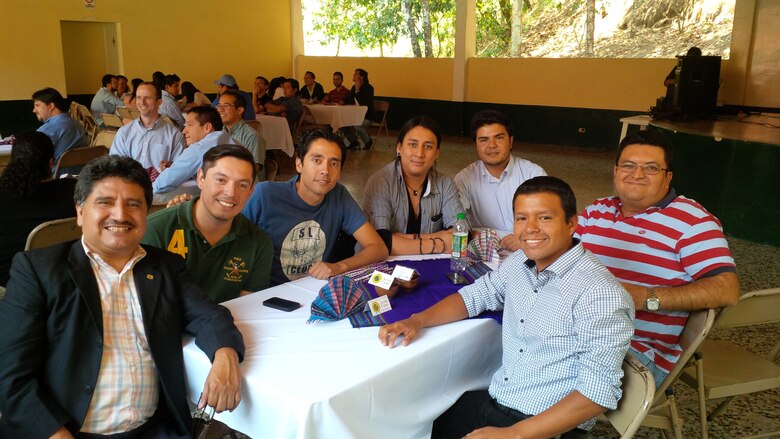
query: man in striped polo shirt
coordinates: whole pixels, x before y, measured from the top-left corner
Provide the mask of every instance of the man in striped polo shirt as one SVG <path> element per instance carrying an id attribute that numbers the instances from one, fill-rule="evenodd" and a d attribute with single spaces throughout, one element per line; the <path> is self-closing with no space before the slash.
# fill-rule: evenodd
<path id="1" fill-rule="evenodd" d="M 681 351 L 679 338 L 691 310 L 722 307 L 736 303 L 739 297 L 739 284 L 733 259 L 719 221 L 696 201 L 677 194 L 670 184 L 672 177 L 671 142 L 659 132 L 640 131 L 625 138 L 619 145 L 614 172 L 615 196 L 596 200 L 581 213 L 576 234 L 586 248 L 593 252 L 621 282 L 633 298 L 636 309 L 635 332 L 632 338 L 630 352 L 647 365 L 654 375 L 657 384 L 661 383 L 679 358 Z"/>

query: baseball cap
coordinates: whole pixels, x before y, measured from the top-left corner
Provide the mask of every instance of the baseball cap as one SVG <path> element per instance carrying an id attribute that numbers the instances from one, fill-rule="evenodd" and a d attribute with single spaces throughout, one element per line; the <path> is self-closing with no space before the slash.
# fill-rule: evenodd
<path id="1" fill-rule="evenodd" d="M 219 79 L 214 81 L 215 86 L 216 85 L 223 84 L 221 85 L 229 86 L 233 87 L 237 85 L 237 83 L 235 79 L 232 75 L 228 74 L 223 74 Z"/>

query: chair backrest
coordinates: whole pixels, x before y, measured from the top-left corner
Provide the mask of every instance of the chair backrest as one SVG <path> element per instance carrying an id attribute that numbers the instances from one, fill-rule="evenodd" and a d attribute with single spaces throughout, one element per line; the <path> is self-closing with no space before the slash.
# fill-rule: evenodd
<path id="1" fill-rule="evenodd" d="M 93 146 L 103 146 L 110 149 L 113 143 L 113 141 L 117 133 L 116 131 L 107 130 L 103 130 L 98 133 L 93 142 Z"/>
<path id="2" fill-rule="evenodd" d="M 161 115 L 161 118 L 166 122 L 172 126 L 176 127 L 176 126 L 172 119 L 170 119 L 170 117 L 163 115 Z"/>
<path id="3" fill-rule="evenodd" d="M 79 120 L 79 116 L 78 103 L 74 101 L 71 101 L 69 111 L 69 116 L 75 120 Z"/>
<path id="4" fill-rule="evenodd" d="M 251 127 L 260 135 L 262 135 L 262 128 L 260 122 L 256 120 L 245 120 L 245 124 L 246 123 Z"/>
<path id="5" fill-rule="evenodd" d="M 129 110 L 131 118 L 134 119 L 135 119 L 139 118 L 141 114 L 139 109 L 131 108 Z"/>
<path id="6" fill-rule="evenodd" d="M 780 288 L 771 288 L 773 289 L 756 290 L 741 296 L 737 304 L 723 309 L 715 321 L 714 326 L 718 328 L 730 328 L 744 326 L 766 324 L 780 322 Z"/>
<path id="7" fill-rule="evenodd" d="M 101 113 L 101 117 L 105 126 L 109 129 L 116 130 L 122 127 L 123 125 L 122 119 L 118 116 L 114 114 L 105 113 Z"/>
<path id="8" fill-rule="evenodd" d="M 627 355 L 623 362 L 624 376 L 622 382 L 622 396 L 616 409 L 605 413 L 605 417 L 621 435 L 621 438 L 631 438 L 640 426 L 649 411 L 655 395 L 655 382 L 651 373 L 643 364 L 631 355 Z"/>
<path id="9" fill-rule="evenodd" d="M 40 248 L 79 238 L 82 233 L 81 227 L 77 223 L 77 219 L 74 217 L 55 220 L 44 222 L 33 229 L 29 234 L 25 246 L 25 251 Z"/>
<path id="10" fill-rule="evenodd" d="M 80 166 L 86 165 L 91 159 L 108 154 L 108 149 L 104 146 L 90 146 L 88 147 L 74 148 L 63 153 L 55 166 L 54 175 L 58 175 L 60 169 L 64 168 Z"/>
<path id="11" fill-rule="evenodd" d="M 665 398 L 665 392 L 678 378 L 680 374 L 706 337 L 712 328 L 716 313 L 716 309 L 705 309 L 690 312 L 687 322 L 680 336 L 680 345 L 683 350 L 679 359 L 664 381 L 660 384 L 656 390 L 656 399 L 661 398 Z"/>
<path id="12" fill-rule="evenodd" d="M 96 134 L 99 129 L 99 127 L 90 110 L 86 106 L 79 104 L 77 104 L 78 115 L 77 119 L 84 127 L 87 133 L 89 142 L 91 144 Z"/>
<path id="13" fill-rule="evenodd" d="M 132 119 L 132 116 L 129 108 L 127 107 L 117 107 L 116 110 L 119 116 L 123 119 Z"/>
<path id="14" fill-rule="evenodd" d="M 381 100 L 374 100 L 374 108 L 375 118 L 380 122 L 386 119 L 386 114 L 389 109 L 390 102 Z"/>

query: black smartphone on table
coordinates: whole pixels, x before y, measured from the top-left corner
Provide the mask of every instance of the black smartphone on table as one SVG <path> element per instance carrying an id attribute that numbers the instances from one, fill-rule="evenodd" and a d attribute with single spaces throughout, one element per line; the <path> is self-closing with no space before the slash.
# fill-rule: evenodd
<path id="1" fill-rule="evenodd" d="M 284 299 L 277 297 L 273 297 L 263 301 L 263 305 L 272 308 L 288 312 L 294 311 L 302 306 L 301 304 L 297 302 Z"/>

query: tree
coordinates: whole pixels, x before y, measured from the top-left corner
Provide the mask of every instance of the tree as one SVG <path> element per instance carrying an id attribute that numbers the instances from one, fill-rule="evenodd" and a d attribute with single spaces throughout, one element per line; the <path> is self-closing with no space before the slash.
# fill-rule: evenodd
<path id="1" fill-rule="evenodd" d="M 586 5 L 586 21 L 585 40 L 584 57 L 594 57 L 594 45 L 595 23 L 595 0 L 587 0 Z"/>

